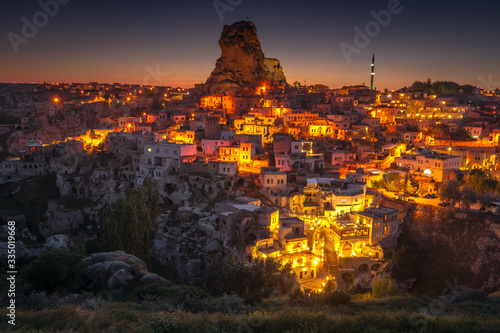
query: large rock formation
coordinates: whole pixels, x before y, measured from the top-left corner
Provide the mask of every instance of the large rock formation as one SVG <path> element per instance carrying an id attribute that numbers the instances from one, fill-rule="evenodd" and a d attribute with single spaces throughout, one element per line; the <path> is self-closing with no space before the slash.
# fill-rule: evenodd
<path id="1" fill-rule="evenodd" d="M 240 91 L 254 88 L 258 85 L 259 81 L 267 80 L 280 81 L 281 85 L 286 85 L 286 78 L 278 60 L 265 58 L 257 32 L 255 25 L 251 22 L 245 21 L 241 21 L 229 26 L 225 25 L 219 43 L 222 53 L 221 57 L 217 60 L 215 68 L 206 82 L 208 90 L 212 93 L 217 93 L 222 91 L 227 93 Z"/>
<path id="2" fill-rule="evenodd" d="M 146 264 L 140 259 L 132 255 L 120 252 L 109 252 L 107 253 L 96 253 L 82 260 L 82 262 L 86 267 L 83 272 L 83 278 L 89 290 L 97 291 L 107 289 L 113 293 L 118 293 L 125 289 L 140 289 L 152 284 L 164 282 L 163 278 L 155 274 L 148 272 Z"/>

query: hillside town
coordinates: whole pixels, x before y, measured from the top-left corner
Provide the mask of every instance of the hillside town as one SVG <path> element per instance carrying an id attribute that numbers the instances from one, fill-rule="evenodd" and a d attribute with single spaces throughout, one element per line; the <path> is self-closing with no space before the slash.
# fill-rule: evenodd
<path id="1" fill-rule="evenodd" d="M 193 188 L 209 197 L 223 190 L 228 194 L 209 208 L 215 235 L 232 254 L 248 262 L 260 257 L 277 257 L 291 264 L 302 282 L 318 289 L 330 277 L 351 285 L 360 272 L 381 272 L 385 249 L 394 247 L 410 202 L 416 200 L 428 204 L 438 204 L 436 197 L 438 185 L 450 179 L 463 179 L 469 170 L 480 169 L 496 175 L 500 169 L 498 157 L 500 129 L 496 114 L 500 101 L 493 93 L 477 90 L 467 93 L 429 95 L 420 91 L 379 92 L 360 86 L 331 89 L 321 86 L 284 87 L 273 81 L 264 81 L 256 90 L 247 94 L 204 94 L 199 87 L 189 90 L 166 87 L 87 84 L 2 85 L 2 116 L 16 121 L 1 126 L 2 144 L 1 180 L 3 184 L 56 172 L 60 194 L 95 201 L 94 212 L 114 202 L 127 186 L 140 186 L 146 177 L 153 178 L 166 204 L 188 207 L 195 203 L 172 197 L 175 176 L 186 175 L 189 180 L 188 192 Z M 39 231 L 46 237 L 69 232 L 85 222 L 80 209 L 53 204 Z M 375 184 L 392 176 L 402 180 L 403 187 L 386 192 Z M 97 157 L 98 163 L 84 163 L 88 156 Z M 82 126 L 93 122 L 94 128 Z"/>
<path id="2" fill-rule="evenodd" d="M 113 206 L 128 188 L 138 188 L 150 177 L 160 192 L 163 211 L 157 223 L 160 227 L 152 249 L 156 261 L 165 266 L 174 265 L 180 281 L 198 278 L 204 273 L 204 256 L 211 251 L 223 251 L 249 264 L 259 258 L 275 258 L 292 267 L 302 287 L 320 291 L 331 278 L 340 289 L 367 289 L 374 278 L 385 270 L 387 250 L 395 248 L 411 204 L 450 205 L 439 194 L 439 186 L 451 180 L 466 180 L 469 172 L 478 169 L 495 176 L 500 175 L 500 141 L 500 92 L 467 86 L 452 91 L 429 92 L 408 87 L 395 91 L 381 91 L 363 84 L 338 88 L 296 82 L 288 85 L 278 60 L 259 61 L 268 72 L 243 88 L 235 76 L 226 78 L 231 61 L 219 63 L 207 82 L 188 89 L 168 86 L 86 83 L 0 84 L 1 143 L 0 184 L 9 184 L 55 173 L 60 198 L 50 201 L 41 221 L 32 222 L 26 212 L 19 208 L 0 210 L 1 219 L 26 224 L 24 244 L 27 256 L 38 250 L 29 246 L 36 239 L 48 239 L 61 235 L 95 241 L 101 223 L 100 212 Z"/>

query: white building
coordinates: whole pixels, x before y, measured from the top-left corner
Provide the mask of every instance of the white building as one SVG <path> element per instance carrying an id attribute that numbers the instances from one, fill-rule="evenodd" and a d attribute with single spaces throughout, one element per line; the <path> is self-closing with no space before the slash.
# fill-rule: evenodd
<path id="1" fill-rule="evenodd" d="M 158 179 L 165 177 L 167 172 L 173 171 L 178 173 L 180 170 L 181 162 L 186 162 L 194 160 L 196 157 L 196 145 L 192 144 L 177 144 L 164 141 L 159 143 L 146 144 L 144 147 L 144 152 L 141 161 L 138 177 L 138 182 L 141 182 L 143 178 L 149 176 Z"/>
<path id="2" fill-rule="evenodd" d="M 394 161 L 399 167 L 408 168 L 413 173 L 420 173 L 426 176 L 433 177 L 436 181 L 441 182 L 448 179 L 454 169 L 460 169 L 461 157 L 452 155 L 445 154 L 433 151 L 424 151 L 420 152 L 417 152 L 413 155 L 404 155 L 400 157 L 396 157 Z"/>

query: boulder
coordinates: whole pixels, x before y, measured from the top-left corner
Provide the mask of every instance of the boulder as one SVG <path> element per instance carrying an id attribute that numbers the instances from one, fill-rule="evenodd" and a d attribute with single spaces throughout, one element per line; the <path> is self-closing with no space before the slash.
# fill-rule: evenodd
<path id="1" fill-rule="evenodd" d="M 83 259 L 82 263 L 87 266 L 83 272 L 83 277 L 88 289 L 96 291 L 97 289 L 108 290 L 112 293 L 119 293 L 126 289 L 129 290 L 136 290 L 152 284 L 164 281 L 164 279 L 155 274 L 148 272 L 146 264 L 140 259 L 132 255 L 121 252 L 111 252 L 107 253 L 96 253 L 87 258 Z"/>
<path id="2" fill-rule="evenodd" d="M 84 264 L 92 265 L 98 263 L 106 262 L 111 261 L 121 261 L 130 265 L 136 266 L 140 270 L 147 271 L 147 267 L 143 260 L 140 259 L 135 256 L 122 252 L 109 252 L 105 253 L 97 253 L 93 254 L 89 257 L 83 260 Z"/>
<path id="3" fill-rule="evenodd" d="M 160 283 L 166 280 L 155 274 L 149 273 L 147 274 L 145 274 L 140 280 L 138 284 L 139 287 L 143 288 L 153 284 Z"/>
<path id="4" fill-rule="evenodd" d="M 125 288 L 131 284 L 134 279 L 134 276 L 129 270 L 125 269 L 120 269 L 114 273 L 109 278 L 106 283 L 107 288 L 112 291 L 113 290 L 120 290 L 121 288 Z"/>
<path id="5" fill-rule="evenodd" d="M 56 235 L 49 237 L 44 244 L 41 252 L 45 251 L 51 247 L 58 249 L 65 249 L 67 250 L 70 243 L 70 241 L 68 237 L 64 235 Z"/>

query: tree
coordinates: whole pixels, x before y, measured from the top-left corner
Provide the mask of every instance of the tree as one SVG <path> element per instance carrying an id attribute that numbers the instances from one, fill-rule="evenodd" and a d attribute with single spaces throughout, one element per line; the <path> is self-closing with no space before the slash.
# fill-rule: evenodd
<path id="1" fill-rule="evenodd" d="M 158 111 L 162 109 L 163 106 L 159 96 L 155 95 L 152 100 L 151 109 L 154 110 Z"/>
<path id="2" fill-rule="evenodd" d="M 235 259 L 234 257 L 225 257 L 219 255 L 214 258 L 206 280 L 206 287 L 213 295 L 220 296 L 220 295 L 234 293 L 248 301 L 257 301 L 263 298 L 270 297 L 273 293 L 286 294 L 290 294 L 296 283 L 296 278 L 289 264 L 283 266 L 281 262 L 272 258 L 262 259 L 258 259 L 251 263 L 246 265 L 243 261 Z"/>
<path id="3" fill-rule="evenodd" d="M 384 179 L 386 186 L 386 190 L 398 193 L 403 191 L 404 189 L 404 179 L 397 173 L 392 172 Z"/>
<path id="4" fill-rule="evenodd" d="M 83 256 L 66 249 L 61 249 L 51 248 L 43 253 L 36 259 L 32 261 L 20 271 L 22 277 L 35 291 L 45 291 L 49 293 L 57 291 L 61 291 L 78 292 L 83 286 L 83 281 L 81 276 L 83 267 L 81 262 Z"/>
<path id="5" fill-rule="evenodd" d="M 404 191 L 405 182 L 403 177 L 400 176 L 400 174 L 393 172 L 390 173 L 385 175 L 384 179 L 377 181 L 372 181 L 371 186 L 376 189 L 380 189 L 392 192 L 400 193 L 400 192 Z"/>
<path id="6" fill-rule="evenodd" d="M 477 197 L 476 192 L 467 186 L 464 186 L 461 192 L 461 208 L 469 210 L 468 209 L 477 201 Z"/>
<path id="7" fill-rule="evenodd" d="M 474 169 L 469 172 L 467 179 L 467 185 L 472 189 L 479 195 L 483 195 L 487 190 L 496 191 L 497 184 L 496 180 L 492 179 L 491 175 L 482 170 L 478 169 Z"/>
<path id="8" fill-rule="evenodd" d="M 490 176 L 492 175 L 489 175 L 487 179 L 484 180 L 483 184 L 485 191 L 490 193 L 493 194 L 497 191 L 498 183 L 499 182 L 495 179 Z"/>
<path id="9" fill-rule="evenodd" d="M 429 126 L 429 127 L 424 133 L 425 135 L 430 136 L 437 139 L 446 139 L 450 138 L 450 132 L 451 134 L 449 127 L 445 124 L 433 124 Z"/>
<path id="10" fill-rule="evenodd" d="M 419 186 L 416 192 L 416 194 L 420 197 L 422 197 L 428 194 L 428 189 L 424 186 Z"/>
<path id="11" fill-rule="evenodd" d="M 399 296 L 399 290 L 396 281 L 389 277 L 389 275 L 385 275 L 381 278 L 375 278 L 373 282 L 372 289 L 372 294 L 374 298 L 381 298 L 395 296 Z"/>
<path id="12" fill-rule="evenodd" d="M 106 251 L 112 251 L 121 250 L 147 261 L 149 260 L 149 252 L 151 248 L 158 229 L 157 220 L 160 213 L 159 203 L 160 197 L 159 192 L 151 178 L 147 177 L 144 181 L 143 185 L 136 189 L 128 188 L 126 192 L 126 198 L 120 197 L 116 203 L 114 211 L 103 213 L 103 246 Z"/>
<path id="13" fill-rule="evenodd" d="M 472 140 L 472 138 L 468 132 L 463 128 L 460 128 L 454 132 L 452 132 L 450 133 L 450 137 L 452 140 L 461 141 L 465 141 Z"/>
<path id="14" fill-rule="evenodd" d="M 459 189 L 459 185 L 458 181 L 454 180 L 447 180 L 449 181 L 444 181 L 441 185 L 439 189 L 439 196 L 441 200 L 445 201 L 450 202 L 452 207 L 454 206 L 456 202 L 460 202 L 461 196 L 460 190 Z"/>

